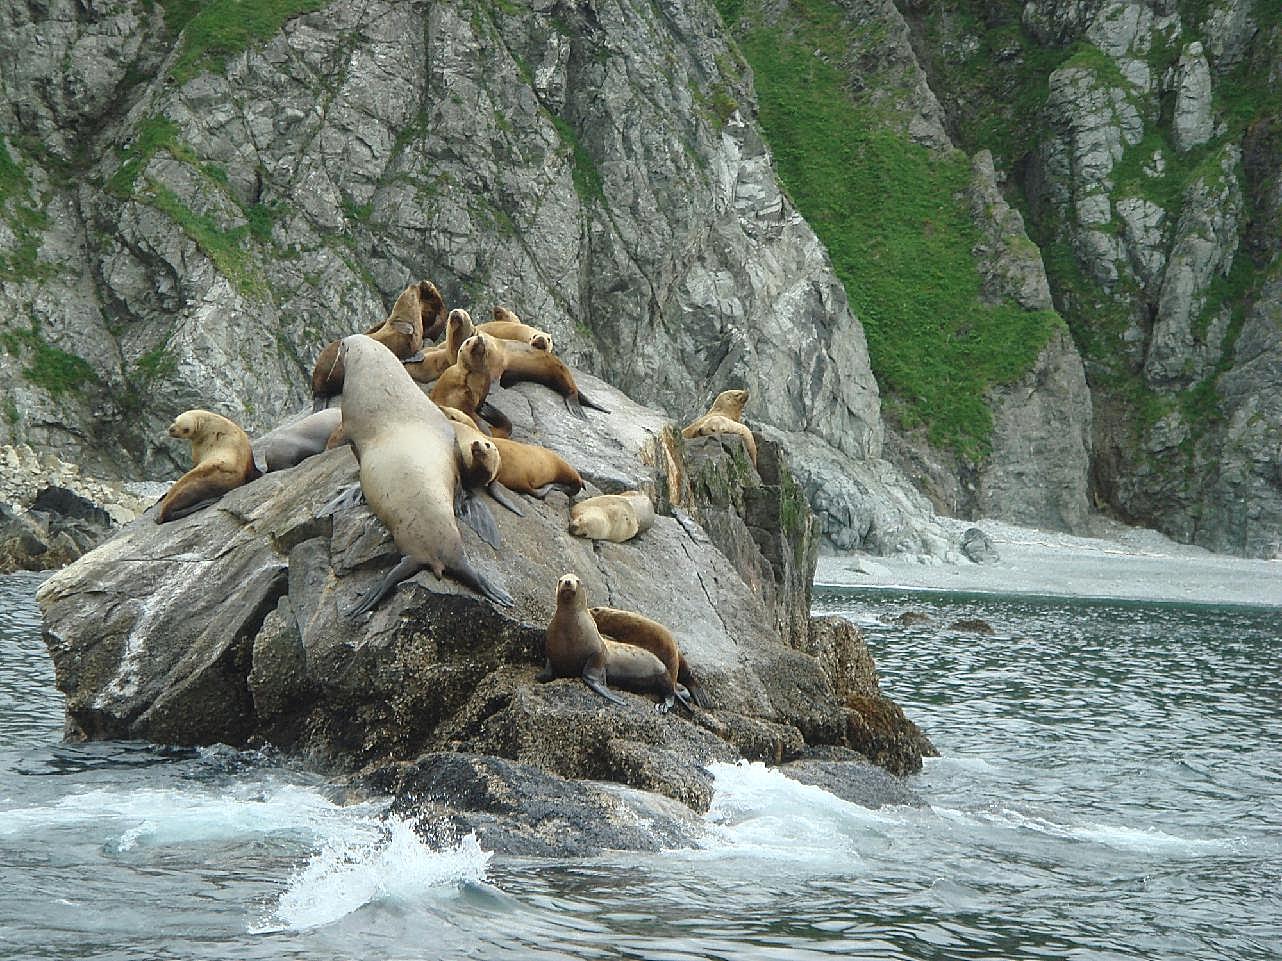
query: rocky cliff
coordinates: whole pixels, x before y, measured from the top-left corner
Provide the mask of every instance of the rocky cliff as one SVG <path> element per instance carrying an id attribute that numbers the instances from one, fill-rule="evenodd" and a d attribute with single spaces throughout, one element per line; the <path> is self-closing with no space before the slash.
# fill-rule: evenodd
<path id="1" fill-rule="evenodd" d="M 889 0 L 549 3 L 356 3 L 284 0 L 266 4 L 55 0 L 0 8 L 8 43 L 0 53 L 0 441 L 51 451 L 105 475 L 172 477 L 185 463 L 162 429 L 183 408 L 209 406 L 257 431 L 300 403 L 313 356 L 327 339 L 371 324 L 409 280 L 431 277 L 455 304 L 484 315 L 498 301 L 552 331 L 566 356 L 680 418 L 694 415 L 724 386 L 750 387 L 749 419 L 782 437 L 830 546 L 943 553 L 948 544 L 907 474 L 937 509 L 1074 530 L 1085 524 L 1089 502 L 1220 549 L 1267 554 L 1282 528 L 1270 357 L 1244 357 L 1239 345 L 1272 350 L 1267 278 L 1278 247 L 1277 18 L 1264 3 L 893 3 Z"/>

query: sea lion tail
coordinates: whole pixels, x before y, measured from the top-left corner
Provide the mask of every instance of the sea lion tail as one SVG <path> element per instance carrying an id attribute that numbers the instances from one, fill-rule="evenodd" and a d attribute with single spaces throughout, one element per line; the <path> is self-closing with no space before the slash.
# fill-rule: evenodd
<path id="1" fill-rule="evenodd" d="M 597 410 L 604 413 L 612 412 L 598 403 L 592 400 L 579 389 L 577 392 L 581 405 Z"/>

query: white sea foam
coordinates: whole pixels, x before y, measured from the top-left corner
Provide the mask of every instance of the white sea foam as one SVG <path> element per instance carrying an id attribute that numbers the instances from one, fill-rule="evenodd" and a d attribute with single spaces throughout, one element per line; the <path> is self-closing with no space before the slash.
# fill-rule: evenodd
<path id="1" fill-rule="evenodd" d="M 710 830 L 702 843 L 706 852 L 721 856 L 747 857 L 764 862 L 806 862 L 821 868 L 839 867 L 844 870 L 860 866 L 859 847 L 862 842 L 881 836 L 886 826 L 899 820 L 850 803 L 818 787 L 796 781 L 758 762 L 716 763 L 707 766 L 715 779 L 715 793 L 705 820 Z"/>
<path id="2" fill-rule="evenodd" d="M 419 837 L 408 823 L 393 817 L 385 821 L 354 824 L 346 836 L 337 836 L 326 842 L 318 853 L 292 878 L 269 915 L 251 929 L 255 933 L 308 929 L 330 924 L 371 903 L 382 901 L 415 903 L 446 890 L 453 891 L 463 882 L 483 880 L 492 853 L 482 850 L 474 834 L 467 835 L 452 847 L 437 851 Z"/>

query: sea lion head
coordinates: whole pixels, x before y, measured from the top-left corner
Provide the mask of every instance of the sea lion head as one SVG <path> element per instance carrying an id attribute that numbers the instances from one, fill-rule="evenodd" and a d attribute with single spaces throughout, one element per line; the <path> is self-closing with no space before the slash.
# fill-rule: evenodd
<path id="1" fill-rule="evenodd" d="M 530 342 L 530 346 L 536 349 L 552 352 L 553 346 L 551 336 L 545 333 L 539 332 L 531 337 Z"/>
<path id="2" fill-rule="evenodd" d="M 169 437 L 180 439 L 190 440 L 201 433 L 204 419 L 200 410 L 188 410 L 179 415 L 168 428 Z"/>
<path id="3" fill-rule="evenodd" d="M 708 412 L 723 414 L 737 420 L 740 418 L 749 397 L 749 392 L 745 389 L 726 390 L 718 395 Z"/>
<path id="4" fill-rule="evenodd" d="M 577 576 L 571 573 L 566 573 L 559 578 L 557 586 L 557 605 L 583 604 L 581 581 Z"/>
<path id="5" fill-rule="evenodd" d="M 572 515 L 569 521 L 568 530 L 573 536 L 586 538 L 591 536 L 590 531 L 590 525 L 586 514 L 581 514 L 577 515 Z"/>
<path id="6" fill-rule="evenodd" d="M 447 330 L 460 338 L 470 336 L 474 328 L 470 315 L 465 309 L 455 308 L 450 311 L 447 321 Z"/>
<path id="7" fill-rule="evenodd" d="M 486 477 L 486 483 L 492 482 L 498 474 L 501 467 L 500 453 L 492 441 L 485 439 L 477 439 L 471 443 L 471 453 L 474 470 L 479 474 L 483 473 Z"/>
<path id="8" fill-rule="evenodd" d="M 519 316 L 509 309 L 505 307 L 498 305 L 494 306 L 492 315 L 494 321 L 502 322 L 521 323 Z"/>
<path id="9" fill-rule="evenodd" d="M 484 338 L 479 334 L 474 334 L 465 340 L 459 348 L 459 361 L 471 370 L 481 370 L 486 368 L 488 347 Z"/>

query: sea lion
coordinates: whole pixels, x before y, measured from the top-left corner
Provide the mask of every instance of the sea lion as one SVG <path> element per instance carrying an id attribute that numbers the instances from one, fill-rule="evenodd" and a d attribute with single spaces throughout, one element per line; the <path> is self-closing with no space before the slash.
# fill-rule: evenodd
<path id="1" fill-rule="evenodd" d="M 342 400 L 343 426 L 358 453 L 361 491 L 374 514 L 384 523 L 404 556 L 379 583 L 363 594 L 349 613 L 353 617 L 372 609 L 397 583 L 426 567 L 439 577 L 446 573 L 499 604 L 511 605 L 512 597 L 472 568 L 465 555 L 455 515 L 468 509 L 459 476 L 459 458 L 455 433 L 447 418 L 420 390 L 394 355 L 366 335 L 353 335 L 343 339 L 341 355 L 347 370 L 347 383 Z"/>
<path id="2" fill-rule="evenodd" d="M 491 370 L 495 340 L 484 335 L 476 334 L 466 340 L 459 349 L 457 361 L 440 375 L 428 396 L 438 405 L 456 408 L 472 418 L 478 429 L 485 430 L 482 424 L 482 412 L 486 413 L 495 436 L 508 437 L 511 431 L 511 422 L 486 401 L 492 381 Z"/>
<path id="3" fill-rule="evenodd" d="M 254 441 L 256 458 L 262 462 L 267 473 L 291 468 L 310 456 L 323 452 L 328 446 L 327 442 L 336 431 L 341 429 L 341 409 L 329 408 L 309 415 L 291 425 L 274 430 Z"/>
<path id="4" fill-rule="evenodd" d="M 640 647 L 603 639 L 587 609 L 586 594 L 578 577 L 573 574 L 565 574 L 557 581 L 556 608 L 546 632 L 546 667 L 537 679 L 544 682 L 560 677 L 580 677 L 590 689 L 617 705 L 627 703 L 606 686 L 607 682 L 640 693 L 657 693 L 664 699 L 655 709 L 665 712 L 678 696 L 664 664 L 655 655 Z"/>
<path id="5" fill-rule="evenodd" d="M 679 697 L 683 691 L 689 694 L 699 706 L 708 707 L 708 702 L 702 688 L 693 678 L 690 668 L 671 631 L 663 625 L 641 614 L 604 606 L 591 607 L 589 612 L 602 635 L 607 639 L 643 648 L 658 657 L 668 671 L 669 677 Z"/>
<path id="6" fill-rule="evenodd" d="M 524 512 L 511 496 L 512 492 L 501 481 L 502 461 L 497 439 L 487 437 L 478 430 L 472 418 L 453 407 L 441 406 L 441 411 L 451 421 L 459 448 L 463 468 L 462 475 L 465 483 L 470 487 L 484 487 L 497 502 L 519 516 L 524 516 Z"/>
<path id="7" fill-rule="evenodd" d="M 154 518 L 157 524 L 182 518 L 212 504 L 227 492 L 261 476 L 255 465 L 251 443 L 246 433 L 233 421 L 210 411 L 195 409 L 181 413 L 168 428 L 169 436 L 190 441 L 194 467 L 179 478 L 159 501 Z"/>
<path id="8" fill-rule="evenodd" d="M 689 438 L 724 433 L 732 433 L 740 436 L 752 463 L 756 467 L 757 459 L 757 451 L 756 442 L 751 430 L 741 422 L 742 412 L 749 395 L 747 390 L 736 389 L 724 391 L 717 396 L 707 413 L 697 418 L 682 430 L 683 437 Z"/>
<path id="9" fill-rule="evenodd" d="M 539 383 L 554 390 L 563 396 L 567 409 L 577 417 L 584 418 L 582 407 L 586 406 L 608 413 L 608 409 L 589 399 L 578 387 L 568 366 L 555 353 L 518 341 L 501 341 L 504 356 L 503 371 L 499 380 L 500 386 L 507 387 L 514 383 L 525 381 Z"/>
<path id="10" fill-rule="evenodd" d="M 572 535 L 596 540 L 625 541 L 650 528 L 654 522 L 653 504 L 647 495 L 639 491 L 628 491 L 620 494 L 598 495 L 572 505 L 568 530 Z"/>
<path id="11" fill-rule="evenodd" d="M 554 347 L 551 335 L 539 329 L 524 323 L 515 313 L 501 306 L 494 306 L 493 311 L 493 320 L 479 325 L 477 329 L 500 339 L 523 342 L 535 346 L 539 349 L 551 351 Z"/>
<path id="12" fill-rule="evenodd" d="M 468 312 L 459 308 L 450 311 L 445 326 L 445 342 L 438 347 L 421 352 L 417 357 L 406 360 L 405 367 L 416 382 L 427 384 L 434 382 L 444 371 L 457 362 L 458 353 L 462 343 L 475 334 L 476 330 Z M 491 365 L 496 362 L 491 358 Z"/>
<path id="13" fill-rule="evenodd" d="M 564 486 L 571 495 L 581 491 L 584 485 L 581 477 L 575 468 L 553 451 L 543 447 L 502 438 L 495 436 L 494 441 L 503 462 L 497 479 L 509 490 L 530 494 L 542 500 L 554 485 Z"/>
<path id="14" fill-rule="evenodd" d="M 427 280 L 409 286 L 401 293 L 385 321 L 374 327 L 366 334 L 385 346 L 398 358 L 409 358 L 421 350 L 424 338 L 424 314 L 434 317 L 444 306 L 436 287 Z M 344 372 L 339 349 L 340 341 L 333 341 L 322 349 L 312 373 L 313 410 L 318 411 L 326 408 L 330 397 L 343 392 Z"/>

